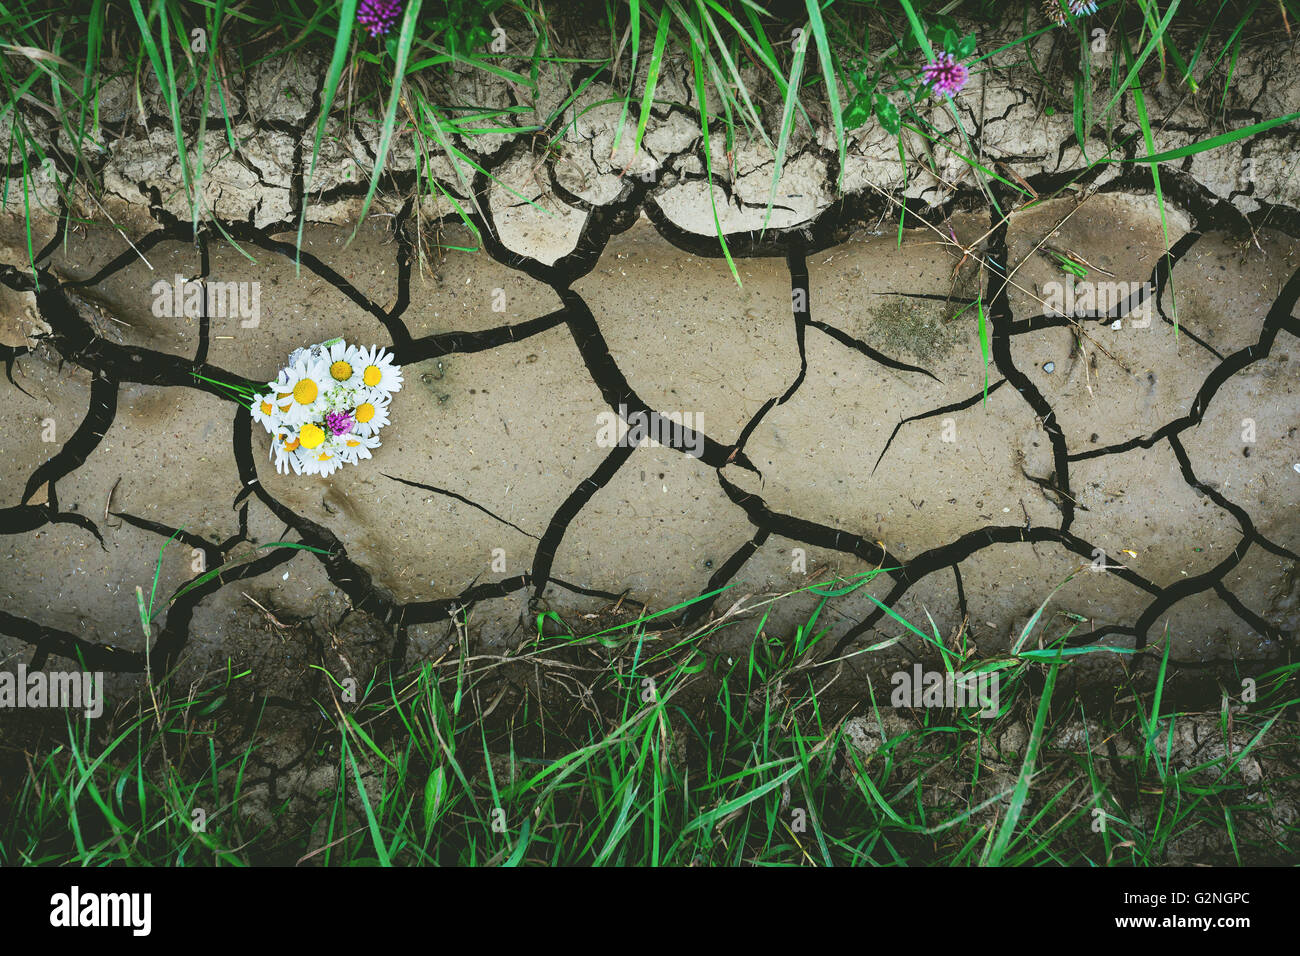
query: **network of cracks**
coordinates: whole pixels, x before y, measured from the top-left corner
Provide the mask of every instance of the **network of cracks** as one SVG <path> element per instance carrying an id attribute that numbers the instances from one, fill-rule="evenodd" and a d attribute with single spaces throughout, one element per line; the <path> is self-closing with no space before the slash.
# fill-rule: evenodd
<path id="1" fill-rule="evenodd" d="M 587 216 L 575 248 L 549 264 L 505 247 L 492 224 L 485 177 L 480 176 L 479 230 L 486 253 L 497 262 L 553 289 L 562 307 L 532 319 L 484 329 L 413 335 L 403 317 L 412 304 L 412 274 L 417 258 L 417 229 L 409 202 L 392 224 L 397 296 L 389 305 L 375 301 L 325 261 L 282 238 L 294 222 L 259 228 L 237 222 L 199 231 L 169 215 L 154 194 L 151 211 L 158 225 L 88 278 L 68 279 L 51 266 L 51 258 L 65 240 L 64 224 L 35 256 L 36 270 L 3 267 L 0 283 L 16 292 L 31 292 L 50 333 L 32 345 L 3 347 L 9 382 L 17 389 L 13 367 L 37 348 L 92 373 L 89 411 L 71 436 L 27 477 L 20 504 L 0 509 L 0 533 L 23 536 L 51 524 L 71 524 L 104 543 L 97 516 L 60 509 L 58 486 L 93 454 L 116 419 L 120 389 L 127 383 L 197 390 L 229 402 L 240 491 L 232 503 L 240 530 L 221 541 L 123 510 L 115 518 L 203 553 L 207 567 L 216 567 L 248 537 L 248 504 L 254 498 L 298 537 L 353 608 L 373 617 L 394 636 L 392 664 L 403 664 L 409 627 L 441 621 L 493 599 L 524 593 L 537 600 L 549 586 L 614 602 L 622 595 L 553 574 L 558 549 L 574 520 L 632 459 L 635 447 L 614 447 L 573 487 L 539 534 L 528 571 L 427 600 L 399 601 L 326 524 L 294 511 L 258 478 L 259 430 L 252 429 L 249 412 L 213 382 L 257 383 L 209 361 L 211 322 L 205 304 L 192 357 L 111 341 L 76 306 L 77 291 L 94 287 L 163 243 L 193 243 L 196 281 L 209 275 L 211 246 L 230 239 L 300 263 L 305 273 L 333 287 L 386 330 L 398 363 L 406 365 L 513 345 L 555 330 L 566 330 L 605 406 L 627 417 L 647 421 L 652 432 L 665 428 L 660 413 L 638 395 L 606 340 L 610 322 L 635 321 L 635 314 L 597 317 L 574 285 L 594 271 L 611 240 L 646 216 L 662 238 L 691 256 L 720 257 L 717 238 L 684 233 L 658 211 L 654 181 L 628 180 L 616 202 L 596 207 L 564 191 L 551 174 L 551 188 Z M 1248 508 L 1198 476 L 1184 442 L 1228 382 L 1270 356 L 1281 336 L 1300 336 L 1300 322 L 1292 315 L 1300 295 L 1300 268 L 1285 280 L 1267 308 L 1255 342 L 1224 352 L 1189 326 L 1179 333 L 1213 363 L 1183 413 L 1127 441 L 1081 449 L 1035 377 L 1012 352 L 1015 338 L 1051 328 L 1098 326 L 1153 304 L 1156 322 L 1174 325 L 1163 304 L 1173 270 L 1209 235 L 1250 226 L 1234 208 L 1175 176 L 1169 191 L 1195 224 L 1160 257 L 1143 288 L 1105 313 L 1086 318 L 1013 314 L 1014 268 L 1008 261 L 1010 195 L 994 191 L 997 209 L 978 191 L 953 195 L 946 208 L 910 211 L 908 217 L 941 225 L 957 208 L 985 218 L 975 274 L 988 333 L 989 388 L 899 421 L 876 462 L 888 468 L 891 445 L 908 422 L 943 418 L 976 407 L 998 392 L 1016 392 L 1046 437 L 1051 468 L 1033 478 L 1056 513 L 1050 523 L 996 517 L 937 546 L 904 556 L 877 539 L 781 510 L 767 501 L 749 441 L 770 414 L 793 400 L 808 379 L 808 336 L 821 335 L 898 374 L 935 377 L 922 363 L 891 354 L 819 316 L 818 285 L 810 280 L 809 259 L 842 243 L 848 234 L 887 211 L 867 197 L 848 198 L 800 229 L 728 237 L 728 251 L 738 260 L 759 257 L 784 261 L 790 280 L 789 318 L 799 357 L 799 372 L 784 390 L 768 397 L 732 441 L 687 428 L 681 447 L 692 451 L 691 467 L 710 470 L 722 492 L 753 530 L 750 539 L 711 568 L 700 595 L 725 587 L 772 537 L 850 556 L 885 571 L 891 584 L 879 607 L 840 628 L 826 649 L 837 657 L 868 633 L 922 580 L 948 574 L 964 618 L 967 600 L 961 564 L 986 549 L 1008 544 L 1054 545 L 1091 563 L 1100 549 L 1075 530 L 1081 507 L 1071 473 L 1082 463 L 1160 446 L 1173 454 L 1185 485 L 1232 517 L 1239 539 L 1215 566 L 1164 585 L 1142 576 L 1119 555 L 1110 555 L 1107 572 L 1148 597 L 1135 619 L 1073 634 L 1072 645 L 1126 637 L 1139 652 L 1155 638 L 1160 620 L 1178 601 L 1207 591 L 1217 595 L 1247 627 L 1268 638 L 1273 661 L 1291 655 L 1293 636 L 1237 596 L 1224 581 L 1255 548 L 1291 563 L 1300 555 L 1260 531 Z M 52 655 L 81 661 L 96 670 L 137 674 L 146 668 L 145 652 L 101 643 L 5 609 L 0 611 L 0 631 L 29 645 L 34 668 L 44 666 Z M 173 601 L 151 649 L 153 671 L 165 671 L 185 650 L 196 607 L 215 592 L 278 568 L 300 552 L 279 550 L 264 554 L 188 591 Z M 469 495 L 418 481 L 417 474 L 400 480 L 507 522 Z M 712 611 L 712 600 L 654 620 L 657 629 L 693 624 Z M 1030 184 L 1043 195 L 1071 179 L 1087 183 L 1089 171 L 1040 176 Z M 1097 188 L 1102 192 L 1144 191 L 1144 174 L 1129 173 Z M 738 472 L 754 476 L 759 492 L 734 478 Z"/>

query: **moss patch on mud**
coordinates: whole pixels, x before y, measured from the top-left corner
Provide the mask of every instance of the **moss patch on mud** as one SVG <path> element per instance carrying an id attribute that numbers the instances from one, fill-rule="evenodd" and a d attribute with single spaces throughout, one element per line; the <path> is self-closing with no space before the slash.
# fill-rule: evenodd
<path id="1" fill-rule="evenodd" d="M 865 340 L 891 357 L 907 354 L 924 363 L 935 363 L 943 360 L 957 345 L 965 340 L 971 331 L 966 320 L 974 320 L 973 310 L 962 311 L 965 301 L 956 297 L 950 302 L 911 299 L 899 296 L 890 299 L 870 311 L 861 321 L 860 331 Z"/>

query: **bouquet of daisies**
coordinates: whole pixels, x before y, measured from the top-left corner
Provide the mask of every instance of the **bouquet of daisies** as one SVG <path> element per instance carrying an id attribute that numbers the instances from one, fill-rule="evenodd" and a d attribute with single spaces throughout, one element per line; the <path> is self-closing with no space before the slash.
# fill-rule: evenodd
<path id="1" fill-rule="evenodd" d="M 344 464 L 356 464 L 361 458 L 369 458 L 380 443 L 378 433 L 389 421 L 389 407 L 393 394 L 401 389 L 402 375 L 391 354 L 378 347 L 364 348 L 336 339 L 294 351 L 274 382 L 268 382 L 266 392 L 251 394 L 251 415 L 273 435 L 271 454 L 278 472 L 328 476 Z"/>

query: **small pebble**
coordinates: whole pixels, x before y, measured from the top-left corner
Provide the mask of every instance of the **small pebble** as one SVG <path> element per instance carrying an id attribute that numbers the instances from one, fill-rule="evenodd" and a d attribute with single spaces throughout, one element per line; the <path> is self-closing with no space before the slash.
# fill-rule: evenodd
<path id="1" fill-rule="evenodd" d="M 1111 325 L 1112 330 L 1118 331 L 1122 329 L 1122 319 L 1116 319 Z"/>
<path id="2" fill-rule="evenodd" d="M 1043 369 L 1046 373 L 1050 374 L 1054 372 L 1055 368 L 1055 363 L 1049 361 L 1043 365 Z"/>
<path id="3" fill-rule="evenodd" d="M 1300 462 L 1296 462 L 1298 463 L 1293 464 L 1293 470 L 1294 470 L 1298 473 L 1300 473 Z"/>

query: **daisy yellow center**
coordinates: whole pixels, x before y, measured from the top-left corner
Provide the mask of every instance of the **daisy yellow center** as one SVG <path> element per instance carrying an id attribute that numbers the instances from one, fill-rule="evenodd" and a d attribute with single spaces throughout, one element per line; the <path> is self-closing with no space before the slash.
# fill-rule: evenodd
<path id="1" fill-rule="evenodd" d="M 328 453 L 323 452 L 318 456 L 318 460 L 323 461 L 330 459 L 332 456 Z"/>
<path id="2" fill-rule="evenodd" d="M 371 365 L 366 367 L 363 373 L 363 380 L 367 387 L 372 387 L 378 385 L 382 378 L 382 372 L 378 366 Z"/>
<path id="3" fill-rule="evenodd" d="M 299 439 L 303 447 L 309 449 L 313 449 L 321 445 L 325 439 L 325 431 L 315 424 L 307 423 L 301 430 Z"/>
<path id="4" fill-rule="evenodd" d="M 312 403 L 316 398 L 318 394 L 318 388 L 315 382 L 310 380 L 302 380 L 295 385 L 293 391 L 293 396 L 296 401 L 304 405 Z"/>
<path id="5" fill-rule="evenodd" d="M 261 413 L 269 416 L 273 411 L 273 407 L 271 403 L 265 400 L 260 403 Z"/>
<path id="6" fill-rule="evenodd" d="M 356 447 L 362 444 L 358 441 L 354 440 L 348 440 L 346 443 L 348 447 Z"/>
<path id="7" fill-rule="evenodd" d="M 330 368 L 330 373 L 333 378 L 338 381 L 343 381 L 351 378 L 353 372 L 352 367 L 348 362 L 339 360 L 333 363 Z"/>
<path id="8" fill-rule="evenodd" d="M 293 439 L 295 440 L 285 442 L 284 445 L 286 451 L 293 451 L 298 448 L 300 443 L 298 439 Z"/>
<path id="9" fill-rule="evenodd" d="M 355 411 L 355 418 L 357 422 L 362 423 L 368 422 L 375 416 L 375 409 L 373 405 L 367 402 L 358 406 Z"/>

